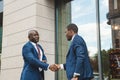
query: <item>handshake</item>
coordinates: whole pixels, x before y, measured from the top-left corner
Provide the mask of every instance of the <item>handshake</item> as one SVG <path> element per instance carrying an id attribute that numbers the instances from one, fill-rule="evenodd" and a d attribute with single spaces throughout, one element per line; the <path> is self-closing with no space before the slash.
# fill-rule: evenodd
<path id="1" fill-rule="evenodd" d="M 53 64 L 49 66 L 49 69 L 54 72 L 59 70 L 61 68 L 60 65 L 61 64 Z"/>

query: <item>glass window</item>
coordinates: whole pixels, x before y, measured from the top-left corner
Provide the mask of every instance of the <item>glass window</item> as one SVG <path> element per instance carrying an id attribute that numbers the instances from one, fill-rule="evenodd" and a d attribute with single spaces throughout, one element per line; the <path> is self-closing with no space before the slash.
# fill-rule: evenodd
<path id="1" fill-rule="evenodd" d="M 118 0 L 114 0 L 114 9 L 117 9 L 118 8 L 117 1 Z"/>
<path id="2" fill-rule="evenodd" d="M 89 54 L 94 71 L 94 77 L 98 80 L 97 78 L 99 77 L 98 64 L 99 64 L 98 61 L 98 54 L 97 50 L 98 52 L 97 45 L 97 38 L 96 21 L 96 0 L 75 0 L 73 1 L 72 2 L 72 22 L 76 24 L 77 24 L 77 25 L 79 29 L 78 34 L 82 36 L 86 42 L 88 48 Z M 100 39 L 101 44 L 101 48 L 102 62 L 104 65 L 102 67 L 103 71 L 104 79 L 107 79 L 109 76 L 109 59 L 108 54 L 106 54 L 109 49 L 110 49 L 112 44 L 111 39 L 112 41 L 111 36 L 111 29 L 110 25 L 107 24 L 107 20 L 106 15 L 109 10 L 108 9 L 108 0 L 99 0 L 99 4 L 100 12 L 99 11 L 100 17 L 100 31 L 101 41 Z"/>
<path id="3" fill-rule="evenodd" d="M 0 13 L 3 12 L 3 1 L 0 1 Z"/>

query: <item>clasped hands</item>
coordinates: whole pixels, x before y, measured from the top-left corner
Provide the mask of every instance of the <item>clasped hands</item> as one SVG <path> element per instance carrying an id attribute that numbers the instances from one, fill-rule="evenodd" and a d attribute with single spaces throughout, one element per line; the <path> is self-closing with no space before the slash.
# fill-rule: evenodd
<path id="1" fill-rule="evenodd" d="M 53 64 L 49 66 L 49 68 L 50 70 L 55 72 L 56 71 L 57 71 L 61 68 L 59 64 Z"/>
<path id="2" fill-rule="evenodd" d="M 49 69 L 54 72 L 59 70 L 60 68 L 61 70 L 60 64 L 53 64 L 49 66 Z M 70 80 L 78 80 L 77 76 L 75 79 L 74 77 Z"/>

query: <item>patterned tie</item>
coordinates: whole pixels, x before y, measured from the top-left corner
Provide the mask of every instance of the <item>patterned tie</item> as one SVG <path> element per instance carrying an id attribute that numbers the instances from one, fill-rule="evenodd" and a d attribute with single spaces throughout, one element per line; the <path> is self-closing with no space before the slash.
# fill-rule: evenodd
<path id="1" fill-rule="evenodd" d="M 38 57 L 40 60 L 41 53 L 40 55 L 40 50 L 38 44 L 36 44 L 36 45 L 38 52 Z"/>

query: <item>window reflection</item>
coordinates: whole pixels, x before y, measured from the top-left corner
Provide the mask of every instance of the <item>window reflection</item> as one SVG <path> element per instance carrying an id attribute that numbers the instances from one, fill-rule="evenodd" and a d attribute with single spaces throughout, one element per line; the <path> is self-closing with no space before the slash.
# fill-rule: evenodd
<path id="1" fill-rule="evenodd" d="M 97 46 L 97 40 L 96 23 L 96 5 L 95 1 L 97 0 L 76 0 L 72 1 L 72 22 L 75 23 L 79 26 L 79 29 L 78 34 L 82 36 L 85 40 L 88 47 L 89 54 L 91 61 L 91 63 L 93 67 L 95 75 L 96 76 L 98 77 L 99 76 L 98 67 L 98 63 L 99 65 L 98 61 Z M 111 29 L 110 25 L 107 24 L 107 20 L 106 15 L 108 12 L 109 11 L 108 0 L 99 0 L 100 2 L 100 29 L 101 35 L 100 33 L 101 37 L 101 45 L 102 63 L 104 64 L 102 68 L 103 68 L 103 72 L 104 78 L 108 78 L 109 76 L 109 56 L 108 52 L 112 47 Z"/>

